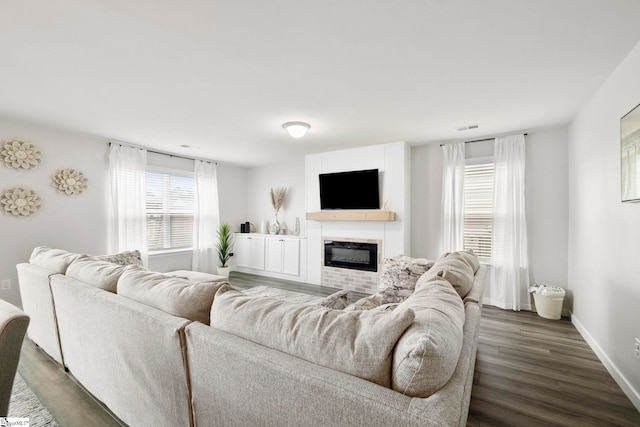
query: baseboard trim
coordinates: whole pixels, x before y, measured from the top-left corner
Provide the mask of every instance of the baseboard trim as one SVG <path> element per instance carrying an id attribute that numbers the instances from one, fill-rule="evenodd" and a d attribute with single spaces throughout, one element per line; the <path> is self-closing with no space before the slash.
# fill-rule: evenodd
<path id="1" fill-rule="evenodd" d="M 640 393 L 630 384 L 622 373 L 618 369 L 614 363 L 610 359 L 605 352 L 573 313 L 571 313 L 571 321 L 582 336 L 589 345 L 619 386 L 631 401 L 638 411 L 640 411 Z"/>

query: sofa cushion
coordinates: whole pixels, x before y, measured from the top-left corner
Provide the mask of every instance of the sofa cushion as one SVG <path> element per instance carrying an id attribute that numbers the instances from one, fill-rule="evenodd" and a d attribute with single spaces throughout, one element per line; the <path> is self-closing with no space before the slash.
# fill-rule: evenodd
<path id="1" fill-rule="evenodd" d="M 350 304 L 351 296 L 350 292 L 347 290 L 340 290 L 328 296 L 323 300 L 320 303 L 321 306 L 332 309 L 341 310 L 345 308 Z"/>
<path id="2" fill-rule="evenodd" d="M 463 260 L 472 268 L 474 275 L 478 270 L 480 268 L 480 264 L 479 260 L 477 256 L 473 250 L 465 250 L 462 251 L 446 253 L 442 256 L 446 258 L 451 255 L 460 257 Z"/>
<path id="3" fill-rule="evenodd" d="M 109 255 L 104 255 L 96 256 L 96 258 L 105 261 L 124 266 L 129 265 L 143 265 L 141 254 L 139 250 L 135 250 L 133 251 L 125 251 L 117 254 Z"/>
<path id="4" fill-rule="evenodd" d="M 377 293 L 382 303 L 401 302 L 413 293 L 417 279 L 433 266 L 434 262 L 423 258 L 413 258 L 403 255 L 384 259 L 382 265 L 382 272 L 379 283 Z"/>
<path id="5" fill-rule="evenodd" d="M 463 342 L 463 329 L 465 317 L 463 302 L 451 285 L 446 281 L 436 278 L 429 281 L 421 281 L 416 287 L 414 294 L 398 306 L 395 311 L 404 311 L 410 308 L 415 314 L 415 320 L 399 339 L 394 350 L 392 373 L 392 389 L 412 397 L 428 397 L 445 385 L 455 371 Z"/>
<path id="6" fill-rule="evenodd" d="M 54 249 L 44 246 L 40 246 L 33 249 L 29 262 L 32 264 L 57 273 L 64 274 L 71 263 L 81 255 L 74 253 L 59 249 Z"/>
<path id="7" fill-rule="evenodd" d="M 217 292 L 211 312 L 211 326 L 223 331 L 320 365 L 362 378 L 386 387 L 390 387 L 392 352 L 398 338 L 413 321 L 414 315 L 412 310 L 397 310 L 389 313 L 365 311 L 349 312 L 328 309 L 321 306 L 290 303 L 279 299 L 266 297 L 257 298 L 238 291 L 224 284 Z"/>
<path id="8" fill-rule="evenodd" d="M 228 282 L 199 282 L 195 283 L 185 279 L 165 275 L 147 270 L 143 266 L 127 266 L 117 283 L 117 294 L 131 299 L 174 315 L 194 321 L 199 321 L 208 325 L 212 303 L 216 292 L 221 285 Z"/>
<path id="9" fill-rule="evenodd" d="M 438 259 L 430 270 L 426 273 L 418 280 L 418 284 L 422 282 L 427 282 L 437 278 L 443 279 L 449 282 L 462 299 L 469 293 L 473 285 L 474 275 L 473 269 L 462 256 L 456 253 L 451 253 Z"/>
<path id="10" fill-rule="evenodd" d="M 125 267 L 123 266 L 100 260 L 94 257 L 82 255 L 72 262 L 67 269 L 66 275 L 72 278 L 95 287 L 114 293 L 116 293 L 117 284 L 118 280 L 124 271 Z"/>
<path id="11" fill-rule="evenodd" d="M 376 294 L 364 297 L 357 301 L 351 304 L 344 309 L 346 311 L 352 311 L 369 310 L 380 306 L 381 304 L 380 298 Z"/>

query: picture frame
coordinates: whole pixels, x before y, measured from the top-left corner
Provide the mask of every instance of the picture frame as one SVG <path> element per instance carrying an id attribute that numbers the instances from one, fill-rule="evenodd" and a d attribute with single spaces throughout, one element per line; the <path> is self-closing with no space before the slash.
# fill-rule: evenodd
<path id="1" fill-rule="evenodd" d="M 640 202 L 640 103 L 620 119 L 621 159 L 621 202 Z"/>

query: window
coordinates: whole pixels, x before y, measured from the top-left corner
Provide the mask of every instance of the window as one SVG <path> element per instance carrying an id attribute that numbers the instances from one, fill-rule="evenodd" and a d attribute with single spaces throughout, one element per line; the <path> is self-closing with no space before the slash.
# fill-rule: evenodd
<path id="1" fill-rule="evenodd" d="M 466 164 L 465 169 L 464 192 L 465 211 L 464 214 L 464 245 L 465 249 L 472 249 L 478 256 L 482 260 L 491 260 L 492 241 L 491 243 L 492 234 L 493 197 L 494 163 L 485 161 L 480 164 Z"/>
<path id="2" fill-rule="evenodd" d="M 193 237 L 195 206 L 195 179 L 186 172 L 151 169 L 146 172 L 146 185 L 147 189 L 146 200 L 147 238 L 149 251 L 158 251 L 172 249 L 184 249 L 193 247 Z"/>

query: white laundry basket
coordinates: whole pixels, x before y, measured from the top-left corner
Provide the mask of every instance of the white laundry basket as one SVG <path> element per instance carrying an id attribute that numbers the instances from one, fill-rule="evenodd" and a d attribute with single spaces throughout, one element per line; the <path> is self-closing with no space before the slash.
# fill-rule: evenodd
<path id="1" fill-rule="evenodd" d="M 532 291 L 536 308 L 538 315 L 544 318 L 555 320 L 557 320 L 561 318 L 562 307 L 565 294 L 565 290 L 561 288 L 544 285 L 533 287 Z"/>

